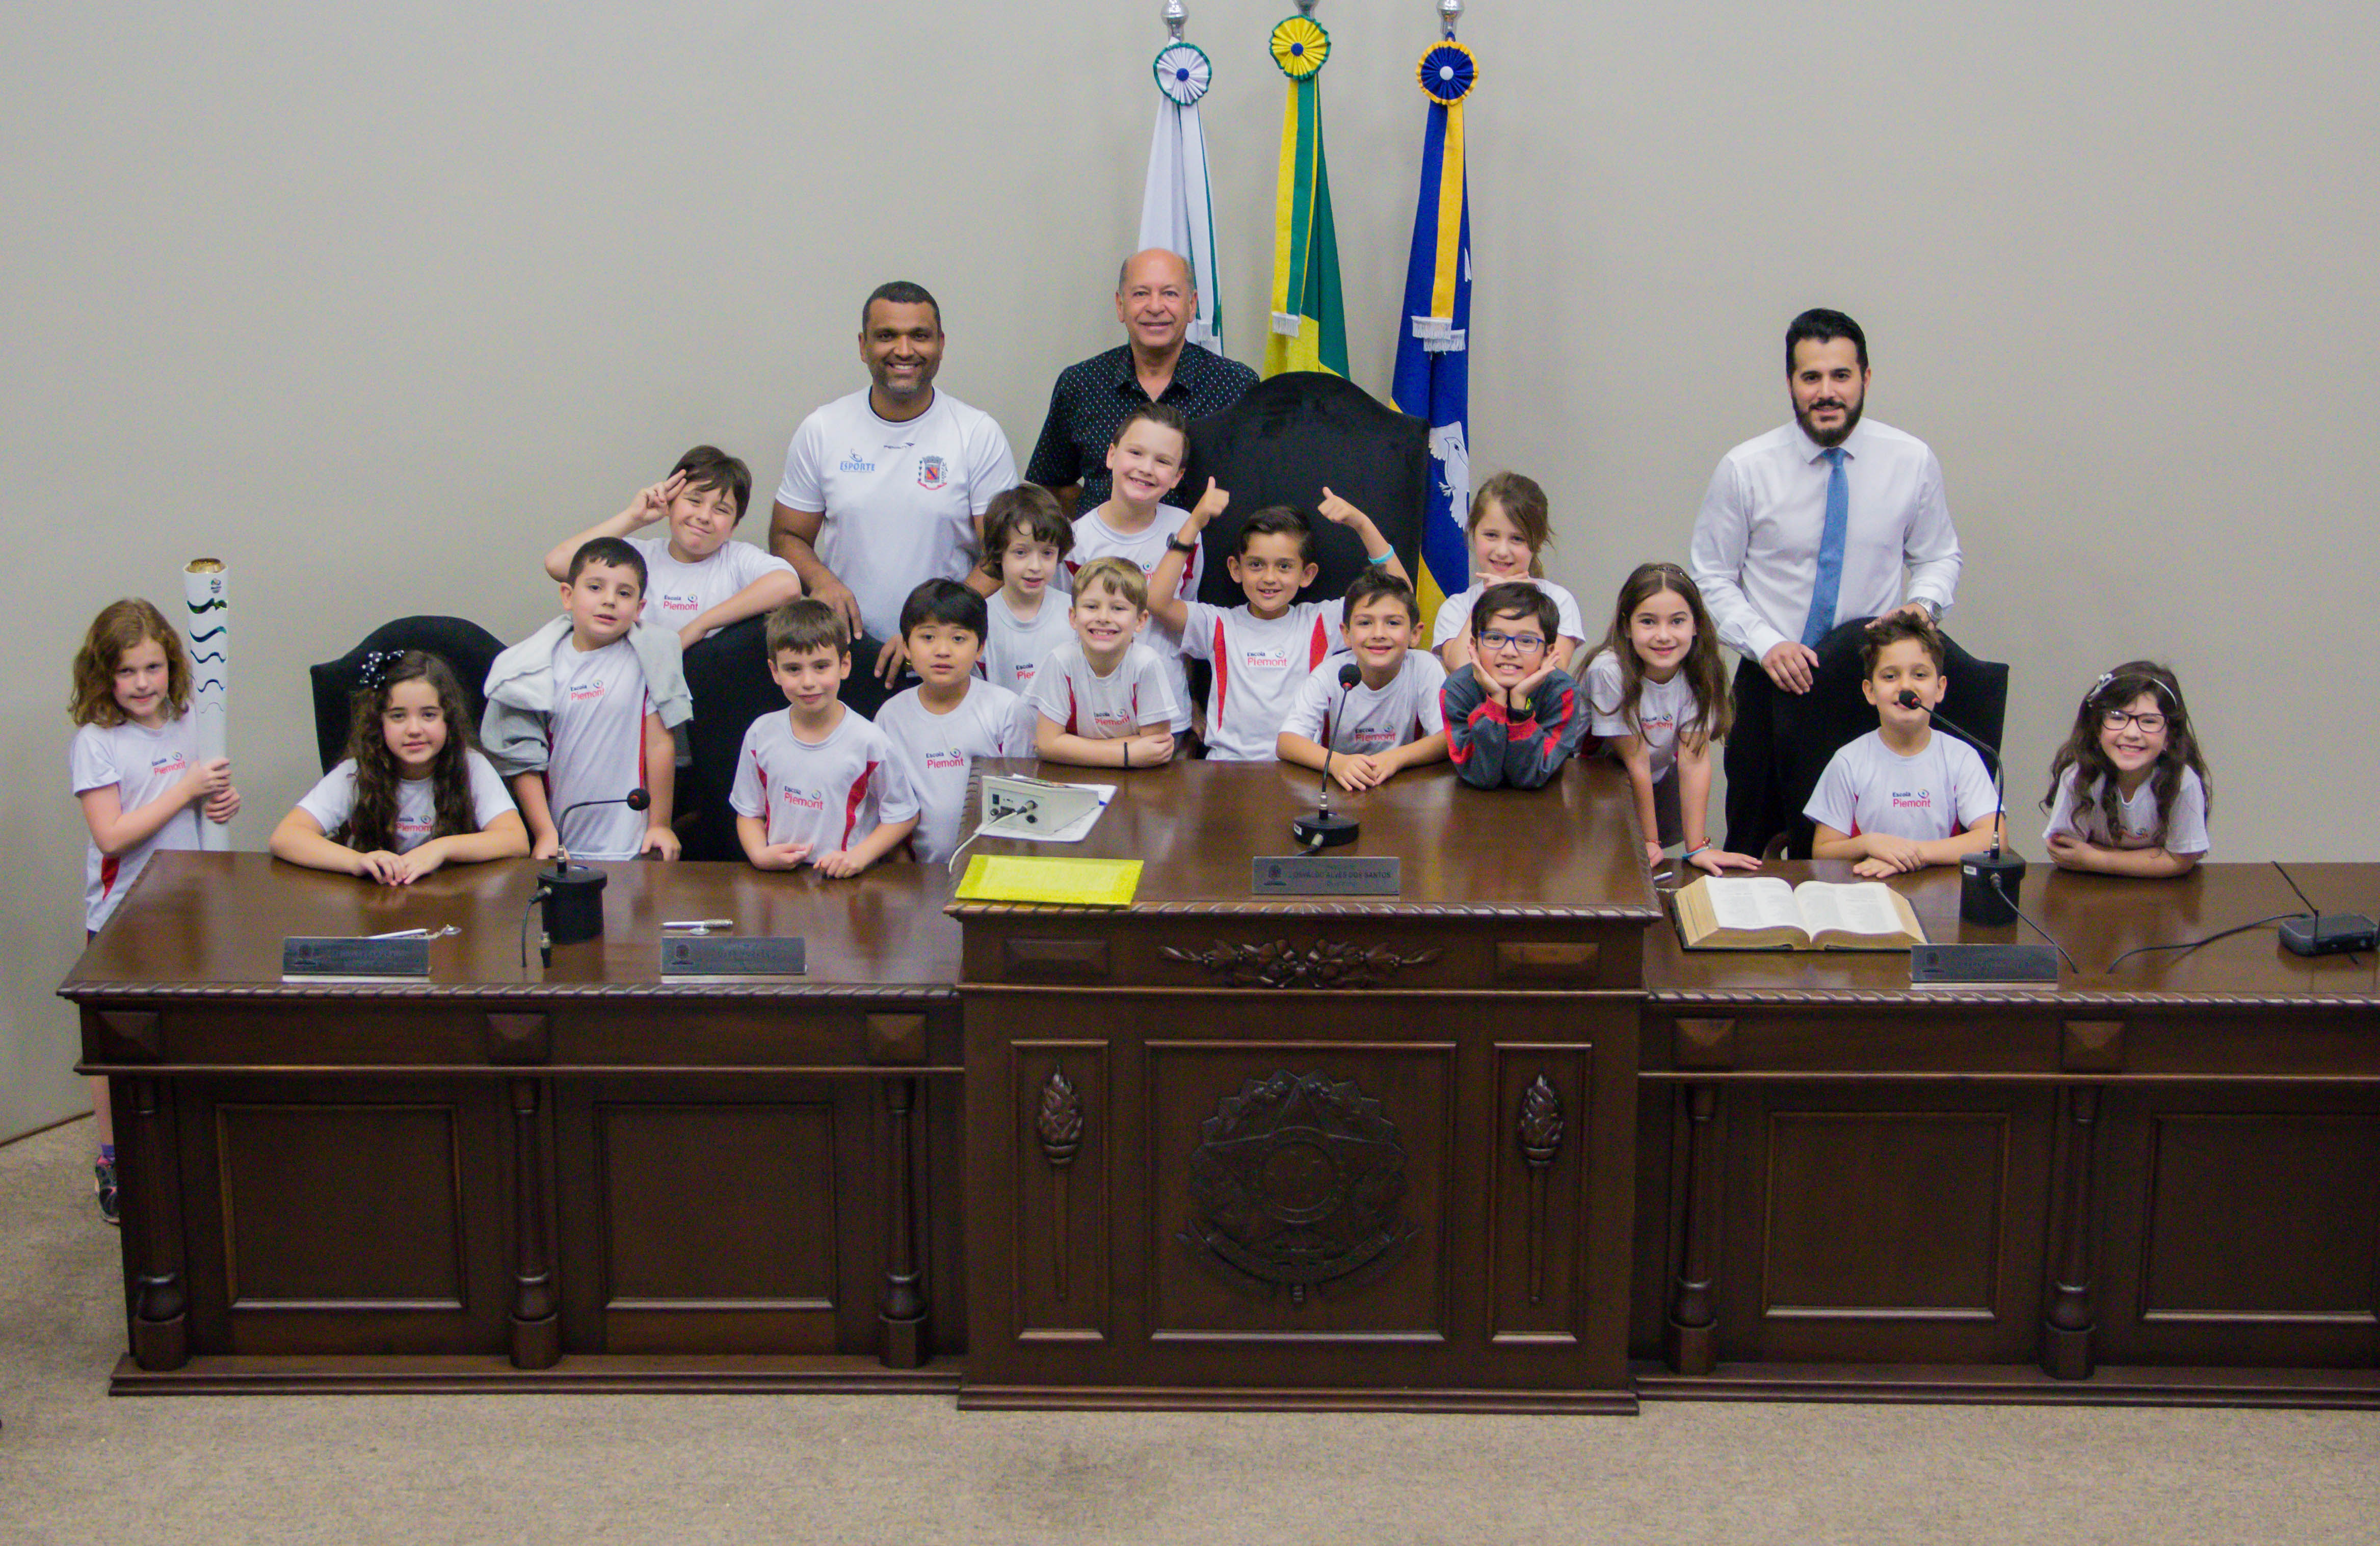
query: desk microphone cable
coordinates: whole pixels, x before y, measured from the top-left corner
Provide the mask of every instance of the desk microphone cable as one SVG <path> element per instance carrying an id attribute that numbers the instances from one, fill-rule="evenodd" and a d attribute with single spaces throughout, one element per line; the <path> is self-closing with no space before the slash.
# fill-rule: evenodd
<path id="1" fill-rule="evenodd" d="M 552 895 L 550 887 L 540 885 L 529 897 L 524 908 L 519 928 L 519 963 L 525 975 L 528 970 L 528 936 L 530 918 L 541 904 Z"/>
<path id="2" fill-rule="evenodd" d="M 1990 878 L 1992 891 L 2021 919 L 2052 947 L 2076 975 L 2081 976 L 2082 968 L 2057 938 L 2051 934 L 2021 907 L 2004 888 L 2004 878 L 1995 872 Z"/>
<path id="3" fill-rule="evenodd" d="M 2252 921 L 2189 941 L 2139 946 L 2122 953 L 2110 961 L 2107 969 L 2111 972 L 2119 965 L 2134 956 L 2165 951 L 2187 952 L 2217 941 L 2256 929 L 2275 925 L 2301 914 L 2283 913 Z"/>

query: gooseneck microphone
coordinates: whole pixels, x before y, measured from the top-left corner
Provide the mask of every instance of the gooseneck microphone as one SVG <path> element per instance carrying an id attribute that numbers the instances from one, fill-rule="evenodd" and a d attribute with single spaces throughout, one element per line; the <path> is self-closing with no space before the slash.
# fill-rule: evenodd
<path id="1" fill-rule="evenodd" d="M 603 929 L 601 894 L 607 879 L 601 870 L 571 861 L 566 849 L 557 849 L 552 868 L 540 872 L 538 897 L 542 903 L 544 935 L 540 947 L 542 958 L 550 965 L 552 946 L 575 943 L 600 937 Z M 623 796 L 577 801 L 559 813 L 553 820 L 557 835 L 567 815 L 589 807 L 617 803 L 639 812 L 650 808 L 652 799 L 645 787 L 635 787 Z"/>
<path id="2" fill-rule="evenodd" d="M 1360 823 L 1354 819 L 1330 810 L 1330 764 L 1333 752 L 1331 728 L 1326 724 L 1324 740 L 1325 757 L 1319 782 L 1318 810 L 1293 820 L 1293 834 L 1296 841 L 1310 851 L 1353 843 L 1360 832 Z M 1342 692 L 1339 703 L 1339 716 L 1343 720 L 1346 700 L 1354 687 L 1361 680 L 1361 670 L 1351 662 L 1342 666 L 1337 677 Z"/>
<path id="3" fill-rule="evenodd" d="M 1971 853 L 1961 857 L 1961 917 L 1973 923 L 1996 926 L 2014 923 L 2019 917 L 2017 896 L 2026 867 L 2024 859 L 2005 847 L 2004 766 L 1998 749 L 1923 703 L 1914 690 L 1904 688 L 1895 698 L 1900 707 L 1925 712 L 1933 722 L 1952 732 L 1988 759 L 1994 777 L 1996 827 L 1992 848 L 1985 853 Z M 1955 829 L 1955 794 L 1951 794 Z"/>

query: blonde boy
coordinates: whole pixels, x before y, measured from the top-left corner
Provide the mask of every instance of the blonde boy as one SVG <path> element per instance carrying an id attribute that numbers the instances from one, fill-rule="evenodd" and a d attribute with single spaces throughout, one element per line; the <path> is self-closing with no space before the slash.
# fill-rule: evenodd
<path id="1" fill-rule="evenodd" d="M 1110 557 L 1094 560 L 1076 572 L 1071 615 L 1076 637 L 1056 647 L 1037 671 L 1029 698 L 1038 714 L 1036 749 L 1042 759 L 1081 765 L 1126 768 L 1155 765 L 1172 759 L 1176 706 L 1166 664 L 1137 636 L 1148 620 L 1148 591 L 1140 570 L 1128 560 Z"/>

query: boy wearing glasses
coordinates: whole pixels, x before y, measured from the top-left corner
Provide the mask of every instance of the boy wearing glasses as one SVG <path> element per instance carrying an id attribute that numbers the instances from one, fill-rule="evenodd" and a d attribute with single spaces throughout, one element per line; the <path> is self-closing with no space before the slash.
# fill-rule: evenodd
<path id="1" fill-rule="evenodd" d="M 1813 858 L 1854 859 L 1853 874 L 1873 879 L 1930 865 L 1955 865 L 1963 855 L 1992 846 L 1998 827 L 1992 782 L 1978 753 L 1960 739 L 1934 734 L 1930 712 L 1947 689 L 1941 636 L 1925 616 L 1903 610 L 1872 624 L 1863 642 L 1864 696 L 1877 709 L 1880 728 L 1840 748 L 1828 762 L 1803 813 L 1815 823 Z"/>
<path id="2" fill-rule="evenodd" d="M 1515 581 L 1488 586 L 1473 606 L 1470 624 L 1472 661 L 1449 676 L 1440 694 L 1450 757 L 1463 781 L 1478 787 L 1537 787 L 1548 782 L 1577 749 L 1590 723 L 1575 682 L 1551 656 L 1560 620 L 1556 602 L 1531 584 Z"/>

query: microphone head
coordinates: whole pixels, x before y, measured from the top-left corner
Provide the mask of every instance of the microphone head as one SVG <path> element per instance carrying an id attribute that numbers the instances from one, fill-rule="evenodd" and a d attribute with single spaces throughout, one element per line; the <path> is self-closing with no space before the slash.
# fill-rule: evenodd
<path id="1" fill-rule="evenodd" d="M 637 787 L 628 792 L 623 802 L 632 810 L 642 811 L 650 807 L 651 800 L 648 790 L 642 787 Z"/>
<path id="2" fill-rule="evenodd" d="M 1896 703 L 1905 709 L 1918 709 L 1922 707 L 1918 695 L 1912 690 L 1905 688 L 1897 695 Z"/>
<path id="3" fill-rule="evenodd" d="M 1360 667 L 1352 662 L 1342 666 L 1338 674 L 1338 680 L 1342 689 L 1350 689 L 1361 680 Z"/>

